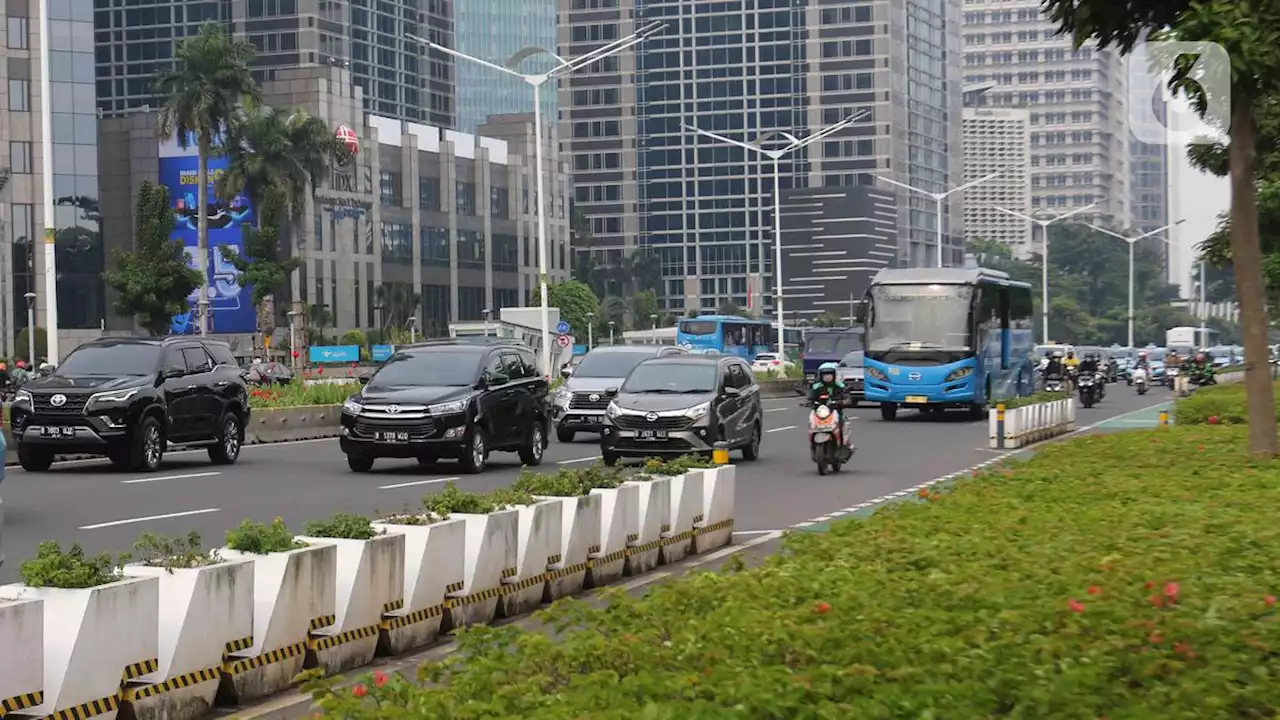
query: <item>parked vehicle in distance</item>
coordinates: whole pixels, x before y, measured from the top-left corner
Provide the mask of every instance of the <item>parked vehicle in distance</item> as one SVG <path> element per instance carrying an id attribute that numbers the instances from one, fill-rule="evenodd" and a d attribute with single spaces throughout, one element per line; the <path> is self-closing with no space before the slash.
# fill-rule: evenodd
<path id="1" fill-rule="evenodd" d="M 786 373 L 790 368 L 794 367 L 794 363 L 775 353 L 759 353 L 751 364 L 752 372 L 763 373 L 775 372 L 780 375 Z"/>
<path id="2" fill-rule="evenodd" d="M 741 449 L 745 460 L 756 460 L 759 455 L 763 417 L 759 388 L 750 367 L 739 357 L 689 355 L 652 358 L 637 365 L 619 387 L 608 390 L 611 401 L 606 410 L 607 424 L 601 435 L 602 457 L 606 465 L 614 465 L 622 458 L 641 458 L 711 452 L 716 443 L 724 442 L 732 449 Z"/>
<path id="3" fill-rule="evenodd" d="M 108 338 L 78 346 L 49 376 L 33 379 L 17 392 L 12 406 L 12 429 L 21 466 L 27 471 L 47 471 L 57 454 L 82 454 L 106 456 L 114 465 L 149 472 L 157 469 L 169 445 L 205 446 L 213 463 L 229 464 L 238 459 L 250 413 L 245 382 L 227 343 L 200 338 L 178 337 L 160 339 Z"/>
<path id="4" fill-rule="evenodd" d="M 294 377 L 292 370 L 282 363 L 272 361 L 251 363 L 242 367 L 242 373 L 247 383 L 260 386 L 281 385 L 288 385 Z"/>
<path id="5" fill-rule="evenodd" d="M 442 458 L 457 458 L 463 473 L 481 473 L 492 450 L 517 452 L 523 465 L 540 465 L 550 426 L 548 407 L 549 381 L 538 371 L 537 360 L 531 348 L 512 340 L 479 343 L 463 340 L 435 340 L 399 348 L 369 379 L 361 378 L 364 387 L 344 403 L 341 419 L 340 445 L 353 472 L 368 472 L 379 458 L 417 459 L 421 464 L 431 464 Z"/>
<path id="6" fill-rule="evenodd" d="M 863 351 L 859 350 L 849 353 L 839 361 L 837 371 L 838 379 L 846 385 L 846 398 L 852 407 L 857 407 L 858 403 L 865 400 L 865 359 Z"/>
<path id="7" fill-rule="evenodd" d="M 806 332 L 802 361 L 803 376 L 806 383 L 811 384 L 816 381 L 818 367 L 827 362 L 837 362 L 852 352 L 863 350 L 864 330 L 860 327 L 852 328 L 811 328 Z"/>
<path id="8" fill-rule="evenodd" d="M 599 346 L 587 354 L 578 367 L 554 393 L 551 402 L 551 416 L 555 425 L 557 439 L 561 442 L 573 442 L 577 432 L 600 433 L 606 423 L 605 412 L 610 402 L 606 389 L 619 387 L 631 371 L 643 361 L 655 357 L 689 354 L 682 347 L 658 345 Z"/>

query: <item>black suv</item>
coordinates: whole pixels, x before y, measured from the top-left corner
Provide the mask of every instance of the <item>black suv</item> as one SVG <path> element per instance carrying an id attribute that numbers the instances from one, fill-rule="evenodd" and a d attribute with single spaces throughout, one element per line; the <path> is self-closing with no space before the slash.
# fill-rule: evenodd
<path id="1" fill-rule="evenodd" d="M 464 473 L 482 472 L 491 450 L 517 451 L 524 465 L 539 465 L 548 442 L 549 416 L 549 381 L 539 372 L 533 350 L 520 343 L 496 340 L 481 344 L 464 340 L 428 341 L 398 349 L 366 382 L 365 388 L 345 402 L 342 413 L 340 443 L 352 472 L 369 472 L 377 458 L 414 458 L 426 465 L 446 457 L 457 458 Z"/>
<path id="2" fill-rule="evenodd" d="M 110 338 L 79 345 L 50 375 L 33 379 L 17 391 L 12 407 L 12 428 L 21 467 L 29 471 L 48 470 L 56 454 L 86 454 L 107 456 L 114 465 L 150 472 L 158 468 L 168 444 L 207 446 L 210 459 L 217 464 L 231 464 L 238 458 L 250 412 L 245 383 L 229 347 L 222 342 L 186 337 L 159 339 Z"/>

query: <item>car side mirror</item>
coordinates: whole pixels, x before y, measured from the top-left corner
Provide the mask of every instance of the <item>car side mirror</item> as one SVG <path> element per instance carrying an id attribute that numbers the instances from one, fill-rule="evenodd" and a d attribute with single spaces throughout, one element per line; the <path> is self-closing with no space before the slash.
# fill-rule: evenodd
<path id="1" fill-rule="evenodd" d="M 736 387 L 724 387 L 724 394 L 732 397 L 741 395 L 741 389 Z"/>
<path id="2" fill-rule="evenodd" d="M 360 375 L 358 379 L 361 385 L 367 385 L 370 381 L 370 376 Z"/>
<path id="3" fill-rule="evenodd" d="M 860 303 L 855 307 L 854 314 L 854 322 L 860 324 L 865 323 L 867 316 L 867 307 L 865 303 Z"/>
<path id="4" fill-rule="evenodd" d="M 619 387 L 610 387 L 605 390 L 604 393 L 607 397 L 616 397 L 619 391 Z"/>
<path id="5" fill-rule="evenodd" d="M 185 369 L 178 369 L 171 368 L 164 370 L 163 377 L 166 379 L 180 378 L 186 375 Z"/>
<path id="6" fill-rule="evenodd" d="M 508 376 L 501 374 L 496 374 L 489 376 L 487 383 L 489 387 L 495 387 L 507 384 L 509 380 Z"/>
<path id="7" fill-rule="evenodd" d="M 560 376 L 565 379 L 568 379 L 572 374 L 572 368 L 568 367 L 563 367 L 560 371 Z"/>

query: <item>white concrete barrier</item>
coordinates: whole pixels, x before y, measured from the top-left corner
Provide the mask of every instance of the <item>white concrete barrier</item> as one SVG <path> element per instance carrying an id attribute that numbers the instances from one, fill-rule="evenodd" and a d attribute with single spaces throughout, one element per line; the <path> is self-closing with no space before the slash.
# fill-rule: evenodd
<path id="1" fill-rule="evenodd" d="M 504 589 L 502 580 L 516 575 L 519 527 L 519 512 L 513 508 L 486 514 L 452 514 L 451 518 L 462 519 L 465 524 L 464 587 L 459 591 L 450 593 L 446 605 L 450 615 L 451 628 L 491 622 L 497 616 L 499 601 Z"/>
<path id="2" fill-rule="evenodd" d="M 702 521 L 695 524 L 695 532 L 693 552 L 702 553 L 730 544 L 732 537 L 734 521 L 736 471 L 734 466 L 729 465 L 701 471 L 702 483 Z"/>
<path id="3" fill-rule="evenodd" d="M 299 540 L 313 544 L 328 543 L 336 547 L 334 623 L 312 631 L 308 646 L 327 675 L 340 673 L 371 663 L 376 653 L 383 614 L 402 605 L 404 593 L 405 535 L 392 531 L 367 540 L 299 536 Z"/>
<path id="4" fill-rule="evenodd" d="M 560 567 L 562 559 L 560 551 L 562 534 L 563 498 L 550 498 L 514 508 L 518 514 L 518 543 L 516 571 L 514 575 L 503 580 L 503 613 L 506 618 L 530 612 L 540 606 L 545 598 L 547 581 L 551 569 Z"/>
<path id="5" fill-rule="evenodd" d="M 0 600 L 0 684 L 0 717 L 42 705 L 44 701 L 43 685 L 44 681 L 43 604 L 39 599 Z"/>
<path id="6" fill-rule="evenodd" d="M 628 544 L 639 540 L 639 486 L 633 483 L 625 483 L 616 488 L 599 488 L 591 490 L 591 495 L 599 497 L 601 510 L 600 533 L 596 551 L 591 553 L 587 583 L 590 588 L 606 584 L 622 577 L 627 563 Z"/>
<path id="7" fill-rule="evenodd" d="M 695 528 L 704 518 L 703 511 L 704 469 L 693 469 L 681 475 L 670 477 L 670 529 L 663 534 L 663 562 L 672 563 L 681 561 L 692 552 Z"/>
<path id="8" fill-rule="evenodd" d="M 192 568 L 170 568 L 128 564 L 124 569 L 125 576 L 153 578 L 159 583 L 159 614 L 153 621 L 158 627 L 159 664 L 156 671 L 128 683 L 123 697 L 131 701 L 135 717 L 141 719 L 186 720 L 200 717 L 212 708 L 221 679 L 221 666 L 226 653 L 253 644 L 254 563 L 245 559 Z"/>
<path id="9" fill-rule="evenodd" d="M 662 559 L 662 548 L 663 534 L 671 531 L 671 481 L 665 477 L 650 476 L 650 479 L 628 481 L 623 484 L 638 487 L 636 532 L 638 539 L 628 542 L 627 564 L 624 572 L 628 575 L 635 575 L 650 571 L 659 565 Z"/>
<path id="10" fill-rule="evenodd" d="M 43 600 L 42 624 L 44 649 L 43 686 L 43 705 L 23 713 L 41 716 L 53 715 L 113 720 L 119 712 L 122 683 L 156 670 L 158 666 L 158 642 L 156 618 L 159 613 L 158 581 L 154 578 L 125 578 L 113 583 L 85 589 L 34 588 L 19 584 L 0 587 L 0 599 Z M 12 653 L 8 647 L 0 652 Z"/>
<path id="11" fill-rule="evenodd" d="M 561 559 L 548 571 L 547 588 L 547 599 L 551 601 L 581 593 L 586 584 L 589 559 L 593 553 L 598 553 L 600 540 L 602 499 L 600 495 L 590 494 L 586 496 L 543 498 L 538 499 L 559 501 L 561 510 L 560 537 L 556 552 Z"/>
<path id="12" fill-rule="evenodd" d="M 288 551 L 259 555 L 222 548 L 217 552 L 226 560 L 251 560 L 254 564 L 254 641 L 252 645 L 229 654 L 223 666 L 231 702 L 241 703 L 279 692 L 289 687 L 307 660 L 309 633 L 335 623 L 337 547 L 326 542 Z"/>
<path id="13" fill-rule="evenodd" d="M 452 518 L 438 523 L 423 525 L 402 525 L 389 520 L 373 524 L 376 529 L 403 534 L 405 539 L 404 564 L 404 599 L 402 604 L 385 612 L 381 624 L 383 638 L 389 654 L 399 654 L 430 644 L 448 627 L 442 627 L 446 597 L 450 593 L 460 592 L 464 589 L 466 524 L 462 519 Z"/>
<path id="14" fill-rule="evenodd" d="M 1034 404 L 1004 410 L 1002 438 L 1001 433 L 999 412 L 995 407 L 989 410 L 989 447 L 996 449 L 1014 449 L 1070 432 L 1075 428 L 1076 410 L 1074 397 Z"/>

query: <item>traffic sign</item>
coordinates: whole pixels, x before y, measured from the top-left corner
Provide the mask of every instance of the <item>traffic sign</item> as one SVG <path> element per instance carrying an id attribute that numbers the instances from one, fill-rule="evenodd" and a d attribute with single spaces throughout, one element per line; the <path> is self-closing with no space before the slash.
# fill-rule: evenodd
<path id="1" fill-rule="evenodd" d="M 572 343 L 572 338 L 568 335 L 562 334 L 557 337 L 557 343 L 561 348 L 565 348 L 569 347 Z"/>
<path id="2" fill-rule="evenodd" d="M 556 327 L 556 332 L 560 335 L 567 335 L 570 331 L 570 326 L 567 321 L 561 320 Z"/>

